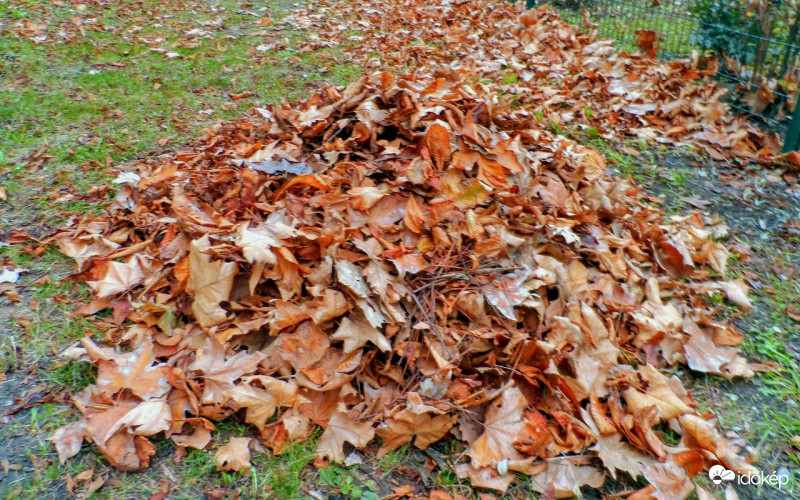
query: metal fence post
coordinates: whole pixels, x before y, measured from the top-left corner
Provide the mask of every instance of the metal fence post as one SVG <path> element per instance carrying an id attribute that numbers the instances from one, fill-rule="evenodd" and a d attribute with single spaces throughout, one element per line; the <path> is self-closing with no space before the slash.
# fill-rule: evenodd
<path id="1" fill-rule="evenodd" d="M 784 141 L 783 152 L 786 153 L 792 151 L 800 150 L 800 89 L 798 92 L 795 107 L 789 127 Z"/>

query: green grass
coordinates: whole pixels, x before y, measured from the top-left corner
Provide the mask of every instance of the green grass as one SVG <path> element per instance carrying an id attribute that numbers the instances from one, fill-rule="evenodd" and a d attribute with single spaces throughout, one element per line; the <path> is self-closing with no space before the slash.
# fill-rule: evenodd
<path id="1" fill-rule="evenodd" d="M 108 31 L 89 30 L 66 43 L 40 44 L 12 36 L 0 37 L 0 72 L 4 85 L 0 86 L 0 167 L 14 183 L 8 189 L 13 216 L 8 211 L 0 222 L 7 227 L 20 220 L 20 210 L 29 212 L 21 219 L 29 222 L 47 220 L 46 212 L 86 213 L 96 205 L 96 200 L 69 200 L 39 203 L 29 198 L 31 185 L 43 192 L 61 188 L 79 196 L 110 179 L 109 164 L 117 166 L 168 144 L 179 145 L 196 137 L 200 129 L 217 121 L 239 117 L 253 106 L 303 96 L 311 86 L 326 82 L 342 85 L 360 74 L 360 70 L 347 62 L 342 47 L 325 48 L 312 52 L 298 53 L 300 42 L 314 36 L 301 30 L 284 30 L 278 33 L 289 45 L 281 50 L 257 51 L 264 41 L 264 27 L 254 25 L 255 18 L 245 13 L 239 1 L 227 0 L 212 3 L 225 11 L 223 28 L 203 27 L 204 22 L 213 21 L 220 13 L 185 8 L 185 2 L 144 0 L 134 7 L 118 10 L 92 6 L 79 13 L 69 6 L 59 7 L 45 1 L 19 0 L 5 5 L 0 15 L 48 25 L 47 36 L 55 38 L 70 16 L 95 17 Z M 29 170 L 24 158 L 46 146 L 49 158 L 42 169 Z M 145 22 L 150 11 L 173 13 L 161 20 L 161 27 Z M 207 37 L 187 40 L 186 31 L 199 28 L 210 33 Z M 181 55 L 172 59 L 150 49 L 159 48 Z M 281 8 L 273 5 L 270 13 L 276 21 L 284 14 Z M 235 101 L 230 96 L 248 92 L 250 96 Z M 131 26 L 141 26 L 141 30 L 130 35 Z M 161 43 L 145 43 L 158 38 L 164 39 Z"/>
<path id="2" fill-rule="evenodd" d="M 297 443 L 290 445 L 286 451 L 280 455 L 273 455 L 268 452 L 262 454 L 254 458 L 253 463 L 257 471 L 254 475 L 255 479 L 250 482 L 251 492 L 255 494 L 261 491 L 266 491 L 268 496 L 282 500 L 293 500 L 307 497 L 303 489 L 312 479 L 309 469 L 309 466 L 313 461 L 320 432 L 316 432 L 311 439 L 303 443 Z"/>
<path id="3" fill-rule="evenodd" d="M 353 467 L 342 467 L 334 465 L 319 470 L 317 480 L 320 485 L 327 486 L 340 495 L 349 500 L 377 500 L 381 497 L 376 493 L 378 487 L 373 479 L 359 480 L 355 476 Z"/>

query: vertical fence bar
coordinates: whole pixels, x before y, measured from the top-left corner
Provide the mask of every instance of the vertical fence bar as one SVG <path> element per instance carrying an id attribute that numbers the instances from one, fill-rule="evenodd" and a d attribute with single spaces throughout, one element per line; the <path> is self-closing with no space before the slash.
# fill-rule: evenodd
<path id="1" fill-rule="evenodd" d="M 784 141 L 783 152 L 786 153 L 792 151 L 800 150 L 800 91 L 799 89 L 797 96 L 795 107 L 789 127 Z"/>

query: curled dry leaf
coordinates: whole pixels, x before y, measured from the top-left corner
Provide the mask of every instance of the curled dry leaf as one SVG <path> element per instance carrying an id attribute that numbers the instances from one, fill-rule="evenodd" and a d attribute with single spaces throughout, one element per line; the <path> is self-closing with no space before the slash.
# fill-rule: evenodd
<path id="1" fill-rule="evenodd" d="M 510 387 L 503 392 L 501 396 L 491 403 L 486 412 L 484 431 L 477 440 L 473 442 L 467 453 L 471 458 L 474 467 L 493 466 L 503 460 L 515 460 L 522 457 L 513 445 L 524 425 L 523 413 L 528 404 L 527 400 L 519 389 L 515 387 Z"/>
<path id="2" fill-rule="evenodd" d="M 439 123 L 433 123 L 429 128 L 425 136 L 424 143 L 428 150 L 436 168 L 442 170 L 450 160 L 451 152 L 450 135 L 447 129 Z"/>
<path id="3" fill-rule="evenodd" d="M 251 467 L 250 459 L 251 455 L 249 446 L 253 438 L 232 437 L 229 442 L 218 449 L 216 455 L 217 470 L 224 471 L 248 471 Z"/>
<path id="4" fill-rule="evenodd" d="M 343 448 L 346 442 L 356 447 L 361 448 L 371 441 L 375 434 L 373 426 L 367 422 L 361 423 L 354 421 L 342 408 L 337 408 L 331 416 L 326 428 L 319 441 L 317 448 L 317 456 L 324 464 L 329 461 L 342 462 L 345 457 Z"/>
<path id="5" fill-rule="evenodd" d="M 105 275 L 99 280 L 88 282 L 99 298 L 104 298 L 114 296 L 125 292 L 142 283 L 145 277 L 144 271 L 142 268 L 142 258 L 138 256 L 133 256 L 126 262 L 108 261 Z"/>
<path id="6" fill-rule="evenodd" d="M 219 261 L 212 262 L 211 258 L 205 251 L 211 246 L 207 235 L 199 240 L 192 242 L 189 258 L 189 280 L 187 286 L 187 290 L 194 298 L 192 309 L 199 324 L 204 327 L 216 326 L 228 319 L 227 313 L 219 304 L 229 299 L 237 269 L 236 263 Z"/>
<path id="7" fill-rule="evenodd" d="M 413 444 L 418 448 L 423 450 L 446 435 L 456 422 L 457 417 L 453 415 L 440 415 L 432 416 L 427 413 L 418 413 L 410 409 L 405 409 L 395 414 L 376 430 L 377 435 L 383 440 L 383 444 L 378 454 L 382 456 L 391 451 L 414 440 Z"/>

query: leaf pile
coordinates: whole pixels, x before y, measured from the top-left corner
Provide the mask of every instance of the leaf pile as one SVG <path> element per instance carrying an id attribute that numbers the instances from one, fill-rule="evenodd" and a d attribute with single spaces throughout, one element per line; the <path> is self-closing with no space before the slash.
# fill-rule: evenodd
<path id="1" fill-rule="evenodd" d="M 84 418 L 59 430 L 53 439 L 62 460 L 76 454 L 87 439 L 120 470 L 147 468 L 155 449 L 149 438 L 164 435 L 181 447 L 208 447 L 215 422 L 236 415 L 257 427 L 263 444 L 279 454 L 289 441 L 306 440 L 317 426 L 324 428 L 317 451 L 317 466 L 344 459 L 347 447 L 365 448 L 378 436 L 381 455 L 407 442 L 421 449 L 447 436 L 462 441 L 468 461 L 456 467 L 473 485 L 505 490 L 518 472 L 532 475 L 535 487 L 559 497 L 574 495 L 582 484 L 600 488 L 606 473 L 645 477 L 651 484 L 643 494 L 666 499 L 684 498 L 694 489 L 689 478 L 717 463 L 739 472 L 756 470 L 739 453 L 740 441 L 722 436 L 708 414 L 700 415 L 680 381 L 657 370 L 681 362 L 695 370 L 727 377 L 752 375 L 752 367 L 736 351 L 742 335 L 715 319 L 703 294 L 720 293 L 746 311 L 750 306 L 743 283 L 709 279 L 711 269 L 724 277 L 728 251 L 712 239 L 726 234 L 721 222 L 695 214 L 670 220 L 644 203 L 641 188 L 607 175 L 602 154 L 556 135 L 529 112 L 497 103 L 491 90 L 455 79 L 402 77 L 377 72 L 343 89 L 326 88 L 300 104 L 260 109 L 257 117 L 218 125 L 191 149 L 145 163 L 118 176 L 119 195 L 106 216 L 78 220 L 54 237 L 64 253 L 74 258 L 94 297 L 79 313 L 111 312 L 94 320 L 107 333 L 101 347 L 88 337 L 66 354 L 90 359 L 98 369 L 97 382 L 73 397 Z M 220 468 L 249 467 L 249 441 L 220 448 Z M 663 442 L 668 431 L 679 434 L 677 445 Z"/>
<path id="2" fill-rule="evenodd" d="M 779 137 L 760 130 L 745 118 L 732 113 L 729 105 L 719 100 L 728 91 L 710 77 L 716 73 L 719 63 L 714 59 L 693 58 L 666 62 L 657 61 L 649 49 L 635 54 L 616 51 L 609 39 L 598 40 L 596 32 L 587 24 L 588 30 L 581 30 L 561 20 L 558 13 L 545 7 L 519 14 L 514 3 L 503 0 L 455 1 L 379 0 L 369 2 L 322 0 L 292 14 L 282 22 L 287 26 L 311 27 L 320 35 L 299 48 L 300 52 L 356 41 L 358 45 L 347 53 L 372 70 L 408 71 L 426 73 L 436 68 L 473 75 L 474 80 L 489 83 L 505 100 L 540 111 L 540 120 L 558 127 L 580 127 L 609 138 L 639 137 L 672 145 L 695 144 L 717 159 L 738 158 L 747 161 L 770 162 L 781 150 Z"/>

